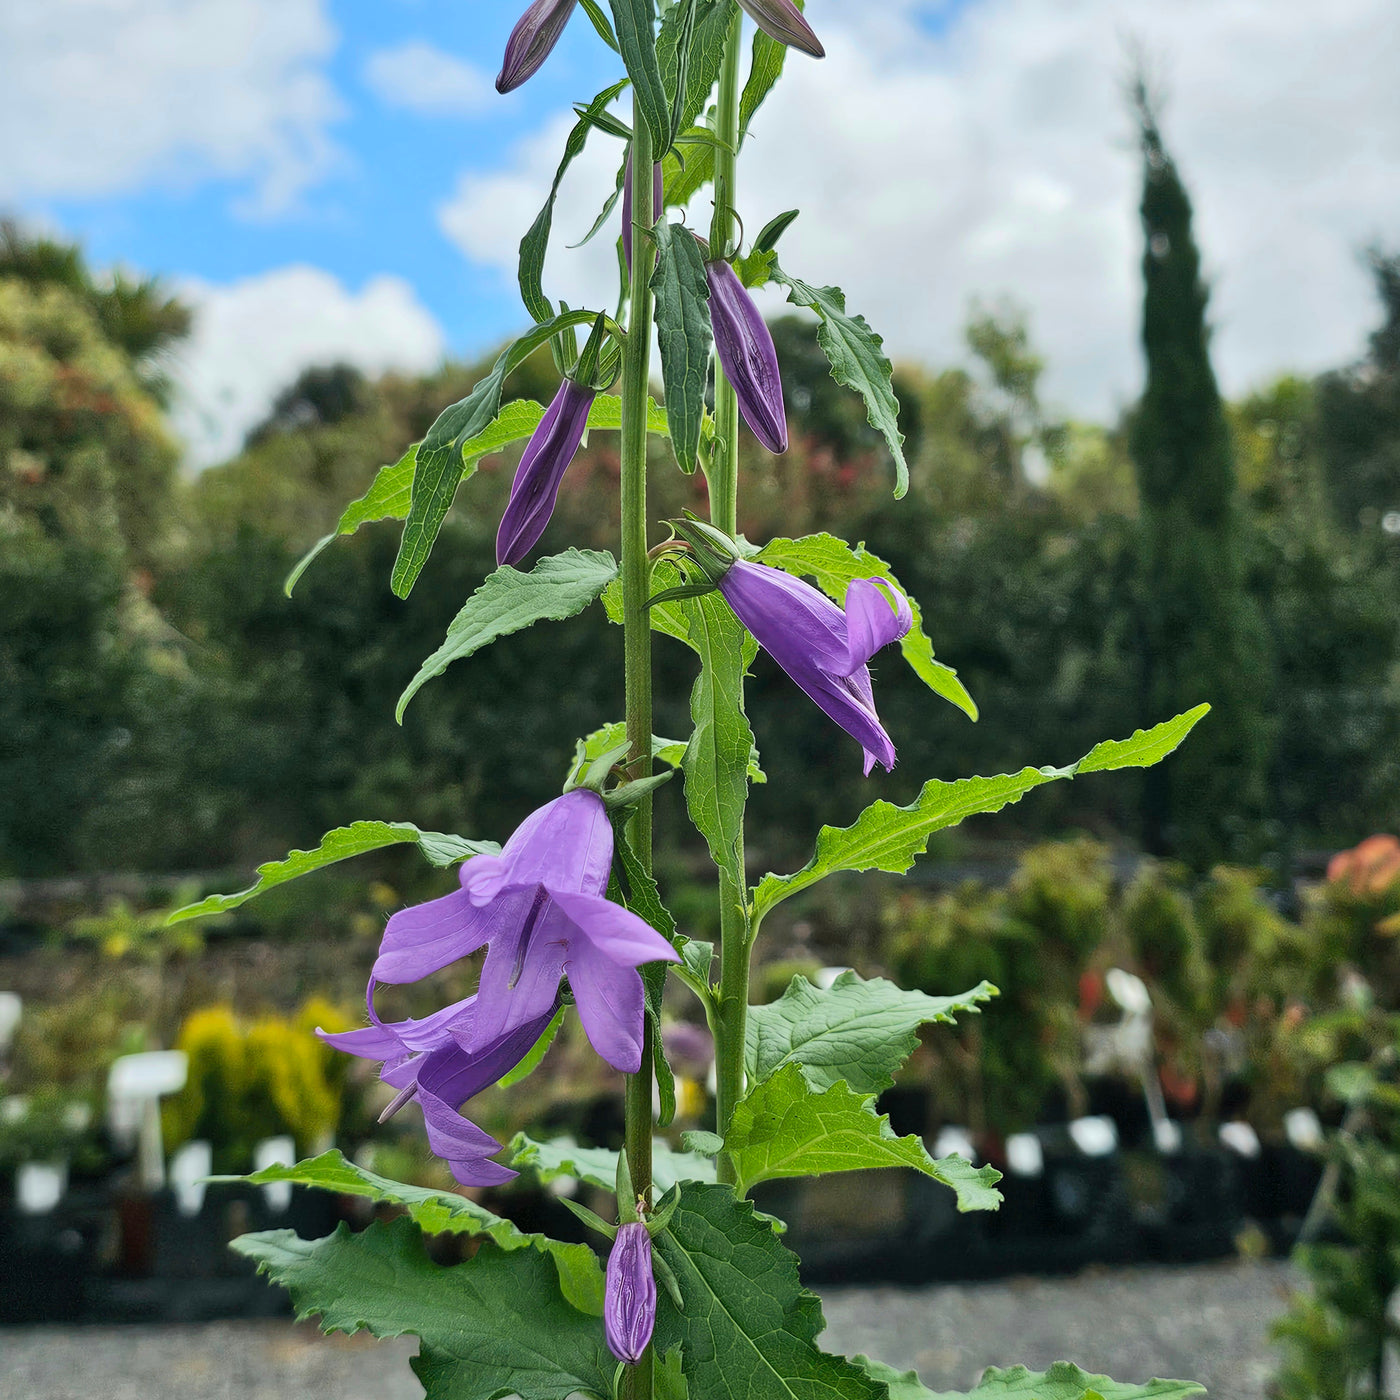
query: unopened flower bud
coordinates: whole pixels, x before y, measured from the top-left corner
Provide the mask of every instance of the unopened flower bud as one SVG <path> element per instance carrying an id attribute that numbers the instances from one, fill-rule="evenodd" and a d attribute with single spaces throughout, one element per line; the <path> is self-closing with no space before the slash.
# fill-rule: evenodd
<path id="1" fill-rule="evenodd" d="M 612 1353 L 621 1361 L 633 1364 L 639 1361 L 652 1337 L 656 1317 L 657 1294 L 653 1269 L 651 1240 L 645 1223 L 633 1222 L 619 1226 L 607 1264 L 604 1312 L 606 1340 Z"/>
<path id="2" fill-rule="evenodd" d="M 622 239 L 627 268 L 630 272 L 632 264 L 633 218 L 633 197 L 632 193 L 633 167 L 632 159 L 629 153 L 625 171 L 622 202 Z M 662 215 L 664 197 L 662 164 L 658 162 L 654 167 L 653 222 Z"/>
<path id="3" fill-rule="evenodd" d="M 506 94 L 519 87 L 538 71 L 557 42 L 575 7 L 576 0 L 534 0 L 514 28 L 508 40 L 501 70 L 495 84 L 498 92 Z"/>
<path id="4" fill-rule="evenodd" d="M 726 378 L 735 389 L 742 416 L 761 443 L 773 453 L 786 452 L 788 437 L 785 407 L 777 356 L 772 336 L 756 305 L 728 261 L 716 260 L 705 263 L 710 293 L 710 306 L 715 348 Z"/>
<path id="5" fill-rule="evenodd" d="M 741 6 L 765 33 L 780 43 L 797 48 L 815 58 L 825 57 L 824 48 L 802 14 L 791 0 L 737 0 Z"/>

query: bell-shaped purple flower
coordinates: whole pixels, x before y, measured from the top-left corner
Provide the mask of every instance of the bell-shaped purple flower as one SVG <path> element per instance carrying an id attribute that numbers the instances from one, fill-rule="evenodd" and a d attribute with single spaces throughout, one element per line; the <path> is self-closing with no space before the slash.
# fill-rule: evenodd
<path id="1" fill-rule="evenodd" d="M 766 34 L 782 44 L 797 48 L 815 58 L 825 57 L 824 48 L 802 14 L 791 0 L 737 0 L 740 5 Z"/>
<path id="2" fill-rule="evenodd" d="M 617 1069 L 633 1074 L 640 1067 L 644 1017 L 643 987 L 636 968 L 652 961 L 678 961 L 671 944 L 638 916 L 604 897 L 613 853 L 613 832 L 601 798 L 590 790 L 576 789 L 540 808 L 520 825 L 499 856 L 479 855 L 461 866 L 461 890 L 396 914 L 389 921 L 372 974 L 378 982 L 413 982 L 487 945 L 487 952 L 469 1026 L 453 1038 L 472 1054 L 485 1054 L 509 1035 L 553 1012 L 561 977 L 567 976 L 585 1033 L 600 1056 Z"/>
<path id="3" fill-rule="evenodd" d="M 506 94 L 521 86 L 541 67 L 556 44 L 576 5 L 576 0 L 534 0 L 519 20 L 508 39 L 502 66 L 495 83 L 498 93 Z"/>
<path id="4" fill-rule="evenodd" d="M 726 261 L 716 260 L 705 263 L 710 295 L 710 306 L 715 348 L 725 375 L 735 390 L 742 415 L 757 438 L 770 452 L 781 453 L 787 450 L 788 434 L 784 399 L 775 345 L 766 323 L 733 268 Z"/>
<path id="5" fill-rule="evenodd" d="M 458 1112 L 467 1101 L 505 1075 L 524 1059 L 552 1020 L 558 1005 L 474 1052 L 463 1047 L 472 1037 L 478 998 L 469 997 L 420 1020 L 385 1023 L 374 1013 L 372 981 L 367 1000 L 371 1026 L 343 1033 L 317 1032 L 327 1044 L 358 1057 L 382 1061 L 381 1078 L 400 1092 L 384 1118 L 416 1098 L 422 1110 L 431 1151 L 448 1164 L 457 1182 L 469 1186 L 500 1185 L 518 1174 L 490 1159 L 503 1145 Z"/>
<path id="6" fill-rule="evenodd" d="M 517 469 L 508 502 L 498 530 L 497 563 L 515 565 L 521 562 L 541 537 L 552 515 L 562 480 L 583 439 L 589 413 L 597 391 L 565 377 L 555 397 L 529 441 Z"/>
<path id="7" fill-rule="evenodd" d="M 882 647 L 903 637 L 913 624 L 909 601 L 892 587 L 887 594 L 873 579 L 855 580 L 848 587 L 844 610 L 811 585 L 776 568 L 737 559 L 719 581 L 718 588 L 755 640 L 823 711 L 863 746 L 867 776 L 876 762 L 889 771 L 895 765 L 895 749 L 876 712 L 868 662 Z"/>
<path id="8" fill-rule="evenodd" d="M 626 264 L 629 273 L 632 266 L 633 221 L 632 217 L 633 201 L 632 187 L 633 165 L 630 151 L 624 173 L 621 222 L 621 233 Z M 664 194 L 663 165 L 658 161 L 654 166 L 653 223 L 664 211 Z"/>
<path id="9" fill-rule="evenodd" d="M 645 1223 L 632 1222 L 620 1225 L 607 1263 L 604 1308 L 605 1334 L 610 1351 L 621 1361 L 633 1364 L 639 1361 L 652 1337 L 656 1317 L 657 1295 L 652 1259 L 652 1243 Z"/>

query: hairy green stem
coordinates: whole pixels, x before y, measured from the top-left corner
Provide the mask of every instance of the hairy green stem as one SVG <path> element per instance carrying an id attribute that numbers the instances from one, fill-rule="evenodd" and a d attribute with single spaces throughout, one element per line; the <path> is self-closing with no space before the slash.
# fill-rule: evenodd
<path id="1" fill-rule="evenodd" d="M 632 262 L 628 332 L 623 362 L 621 452 L 621 574 L 623 590 L 626 711 L 630 777 L 647 777 L 652 767 L 651 629 L 647 603 L 650 587 L 650 563 L 647 553 L 647 418 L 653 315 L 650 275 L 654 260 L 650 231 L 655 221 L 652 140 L 640 110 L 634 112 L 632 191 Z M 652 1181 L 653 1095 L 651 1020 L 645 1018 L 641 1068 L 627 1077 L 625 1093 L 625 1148 L 634 1191 L 649 1200 Z M 652 859 L 652 801 L 648 795 L 639 802 L 627 830 L 639 861 L 650 871 Z M 651 1400 L 653 1389 L 653 1355 L 649 1346 L 638 1363 L 627 1370 L 627 1400 Z"/>
<path id="2" fill-rule="evenodd" d="M 727 1130 L 734 1108 L 744 1091 L 744 1050 L 749 993 L 750 957 L 742 824 L 733 866 L 720 872 L 721 979 L 716 1043 L 717 1125 L 721 1135 Z M 738 144 L 742 15 L 736 8 L 729 32 L 719 80 L 717 132 L 722 144 L 715 149 L 715 211 L 711 229 L 711 247 L 714 257 L 730 252 L 735 229 L 736 157 Z M 716 361 L 715 371 L 716 435 L 709 473 L 711 522 L 731 535 L 737 534 L 737 494 L 739 414 L 736 394 Z M 733 1183 L 736 1175 L 726 1153 L 718 1161 L 720 1179 Z"/>

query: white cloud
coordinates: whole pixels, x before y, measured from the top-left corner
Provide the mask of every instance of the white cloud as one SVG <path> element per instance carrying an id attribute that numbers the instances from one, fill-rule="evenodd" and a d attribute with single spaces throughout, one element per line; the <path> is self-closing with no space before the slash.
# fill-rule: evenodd
<path id="1" fill-rule="evenodd" d="M 961 331 L 970 298 L 1010 295 L 1030 308 L 1034 336 L 1048 356 L 1047 396 L 1073 412 L 1107 415 L 1136 396 L 1142 379 L 1138 346 L 1139 168 L 1124 92 L 1130 41 L 1140 41 L 1169 92 L 1163 128 L 1195 200 L 1197 232 L 1212 282 L 1217 364 L 1227 391 L 1236 393 L 1283 369 L 1311 370 L 1353 358 L 1377 312 L 1356 250 L 1375 237 L 1400 243 L 1400 116 L 1394 79 L 1400 68 L 1400 6 L 1385 0 L 1201 0 L 980 0 L 961 9 L 936 39 L 915 22 L 947 7 L 921 0 L 866 6 L 811 0 L 809 13 L 828 50 L 824 63 L 791 58 L 786 77 L 757 119 L 741 173 L 741 207 L 752 230 L 786 207 L 804 211 L 783 241 L 784 262 L 806 279 L 841 284 L 896 354 L 942 362 L 963 357 Z M 566 126 L 562 118 L 514 149 L 502 173 L 463 176 L 439 221 L 465 254 L 513 279 L 516 244 L 546 194 Z M 615 166 L 615 147 L 594 137 L 600 151 L 581 160 L 561 194 L 547 285 L 556 295 L 606 304 L 612 296 L 612 264 L 606 248 L 567 255 L 558 246 L 587 229 Z"/>
<path id="2" fill-rule="evenodd" d="M 195 307 L 195 326 L 175 372 L 179 390 L 173 419 L 197 468 L 227 459 L 239 450 L 245 433 L 264 416 L 277 394 L 307 366 L 345 361 L 372 375 L 392 369 L 421 373 L 436 367 L 444 353 L 444 337 L 441 328 L 404 279 L 386 274 L 373 278 L 356 294 L 322 269 L 296 264 L 220 287 L 192 279 L 177 286 L 181 298 Z"/>
<path id="3" fill-rule="evenodd" d="M 481 70 L 423 41 L 410 41 L 372 53 L 365 65 L 364 78 L 368 87 L 383 103 L 425 115 L 460 115 L 479 111 L 494 94 L 492 84 Z"/>
<path id="4" fill-rule="evenodd" d="M 322 0 L 44 0 L 40 3 L 0 3 L 0 168 L 0 201 L 55 197 L 91 197 L 213 176 L 248 181 L 255 213 L 279 210 L 338 158 L 327 132 L 342 108 L 321 67 L 337 40 Z"/>

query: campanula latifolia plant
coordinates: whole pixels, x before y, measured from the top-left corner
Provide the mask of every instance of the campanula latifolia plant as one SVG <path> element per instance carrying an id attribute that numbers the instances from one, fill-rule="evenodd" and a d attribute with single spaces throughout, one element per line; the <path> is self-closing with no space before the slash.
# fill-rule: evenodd
<path id="1" fill-rule="evenodd" d="M 887 450 L 896 498 L 909 484 L 890 369 L 880 338 L 837 288 L 798 277 L 779 248 L 798 211 L 761 223 L 737 178 L 750 130 L 786 64 L 821 60 L 825 47 L 795 0 L 534 0 L 511 31 L 496 87 L 508 93 L 535 75 L 580 9 L 618 78 L 576 111 L 551 194 L 520 242 L 519 286 L 532 327 L 348 509 L 336 534 L 391 516 L 405 522 L 390 587 L 407 598 L 423 570 L 450 506 L 485 456 L 526 441 L 499 530 L 497 561 L 397 702 L 400 717 L 419 689 L 500 636 L 600 604 L 622 629 L 625 715 L 599 715 L 552 799 L 511 834 L 425 832 L 407 822 L 357 821 L 261 870 L 249 890 L 206 899 L 176 917 L 220 912 L 334 861 L 395 843 L 413 843 L 432 865 L 458 868 L 458 889 L 391 917 L 372 968 L 363 1028 L 324 1036 L 332 1047 L 379 1063 L 396 1112 L 422 1115 L 430 1145 L 463 1186 L 492 1187 L 521 1171 L 578 1177 L 615 1194 L 615 1224 L 570 1201 L 606 1253 L 521 1230 L 469 1195 L 437 1193 L 379 1177 L 333 1152 L 249 1179 L 294 1181 L 403 1207 L 400 1217 L 312 1242 L 283 1230 L 245 1236 L 234 1245 L 328 1327 L 420 1338 L 415 1368 L 431 1400 L 566 1400 L 566 1396 L 768 1400 L 919 1400 L 921 1386 L 877 1361 L 822 1350 L 822 1316 L 773 1217 L 754 1212 L 750 1191 L 770 1179 L 889 1167 L 923 1172 L 967 1212 L 996 1209 L 998 1172 L 954 1156 L 935 1161 L 918 1136 L 898 1137 L 874 1106 L 926 1024 L 976 1014 L 997 992 L 987 982 L 933 996 L 848 972 L 824 990 L 798 976 L 776 1003 L 750 1008 L 750 964 L 766 918 L 777 905 L 841 871 L 907 872 L 936 831 L 1014 802 L 1047 781 L 1161 762 L 1205 713 L 1205 705 L 1123 740 L 1103 742 L 1077 763 L 951 783 L 930 779 L 907 807 L 890 804 L 880 786 L 898 745 L 877 714 L 870 662 L 907 663 L 929 690 L 928 703 L 978 713 L 955 671 L 936 657 L 917 604 L 877 556 L 829 535 L 751 542 L 739 532 L 740 444 L 744 424 L 769 454 L 786 451 L 788 430 L 778 355 L 753 294 L 770 285 L 813 314 L 835 380 L 859 395 Z M 752 879 L 744 849 L 748 784 L 764 779 L 745 710 L 745 676 L 762 650 L 832 720 L 830 764 L 853 760 L 843 729 L 862 749 L 871 803 L 847 828 L 822 827 L 802 869 Z M 521 1135 L 505 1147 L 466 1116 L 474 1095 L 530 1075 L 564 1019 L 576 1017 L 595 1053 L 622 1077 L 625 1150 L 576 1160 L 564 1147 Z M 543 280 L 559 185 L 588 141 L 611 145 L 616 171 L 593 227 L 617 240 L 620 291 L 602 308 L 557 304 Z M 715 866 L 721 932 L 717 948 L 678 928 L 652 872 L 652 794 L 665 781 L 681 782 L 688 815 Z M 620 432 L 617 553 L 567 546 L 535 561 L 566 471 L 587 432 Z M 659 1029 L 663 995 L 672 980 L 713 1037 L 716 1098 L 712 1128 L 667 1139 L 677 1095 Z M 654 637 L 693 653 L 692 733 L 682 742 L 657 739 L 651 722 Z M 1062 1363 L 1041 1379 L 1018 1369 L 989 1373 L 979 1393 L 1180 1397 L 1199 1392 L 1186 1382 L 1121 1387 Z M 473 954 L 483 959 L 476 993 L 417 1020 L 385 1020 L 395 984 L 416 983 Z M 655 519 L 648 507 L 649 472 L 703 473 L 708 518 Z M 548 345 L 563 381 L 552 405 L 501 401 L 508 373 Z M 444 1270 L 424 1252 L 424 1230 L 481 1235 L 468 1261 Z M 500 696 L 501 705 L 551 705 L 544 676 L 533 695 Z M 910 277 L 927 275 L 927 250 L 909 250 Z"/>

